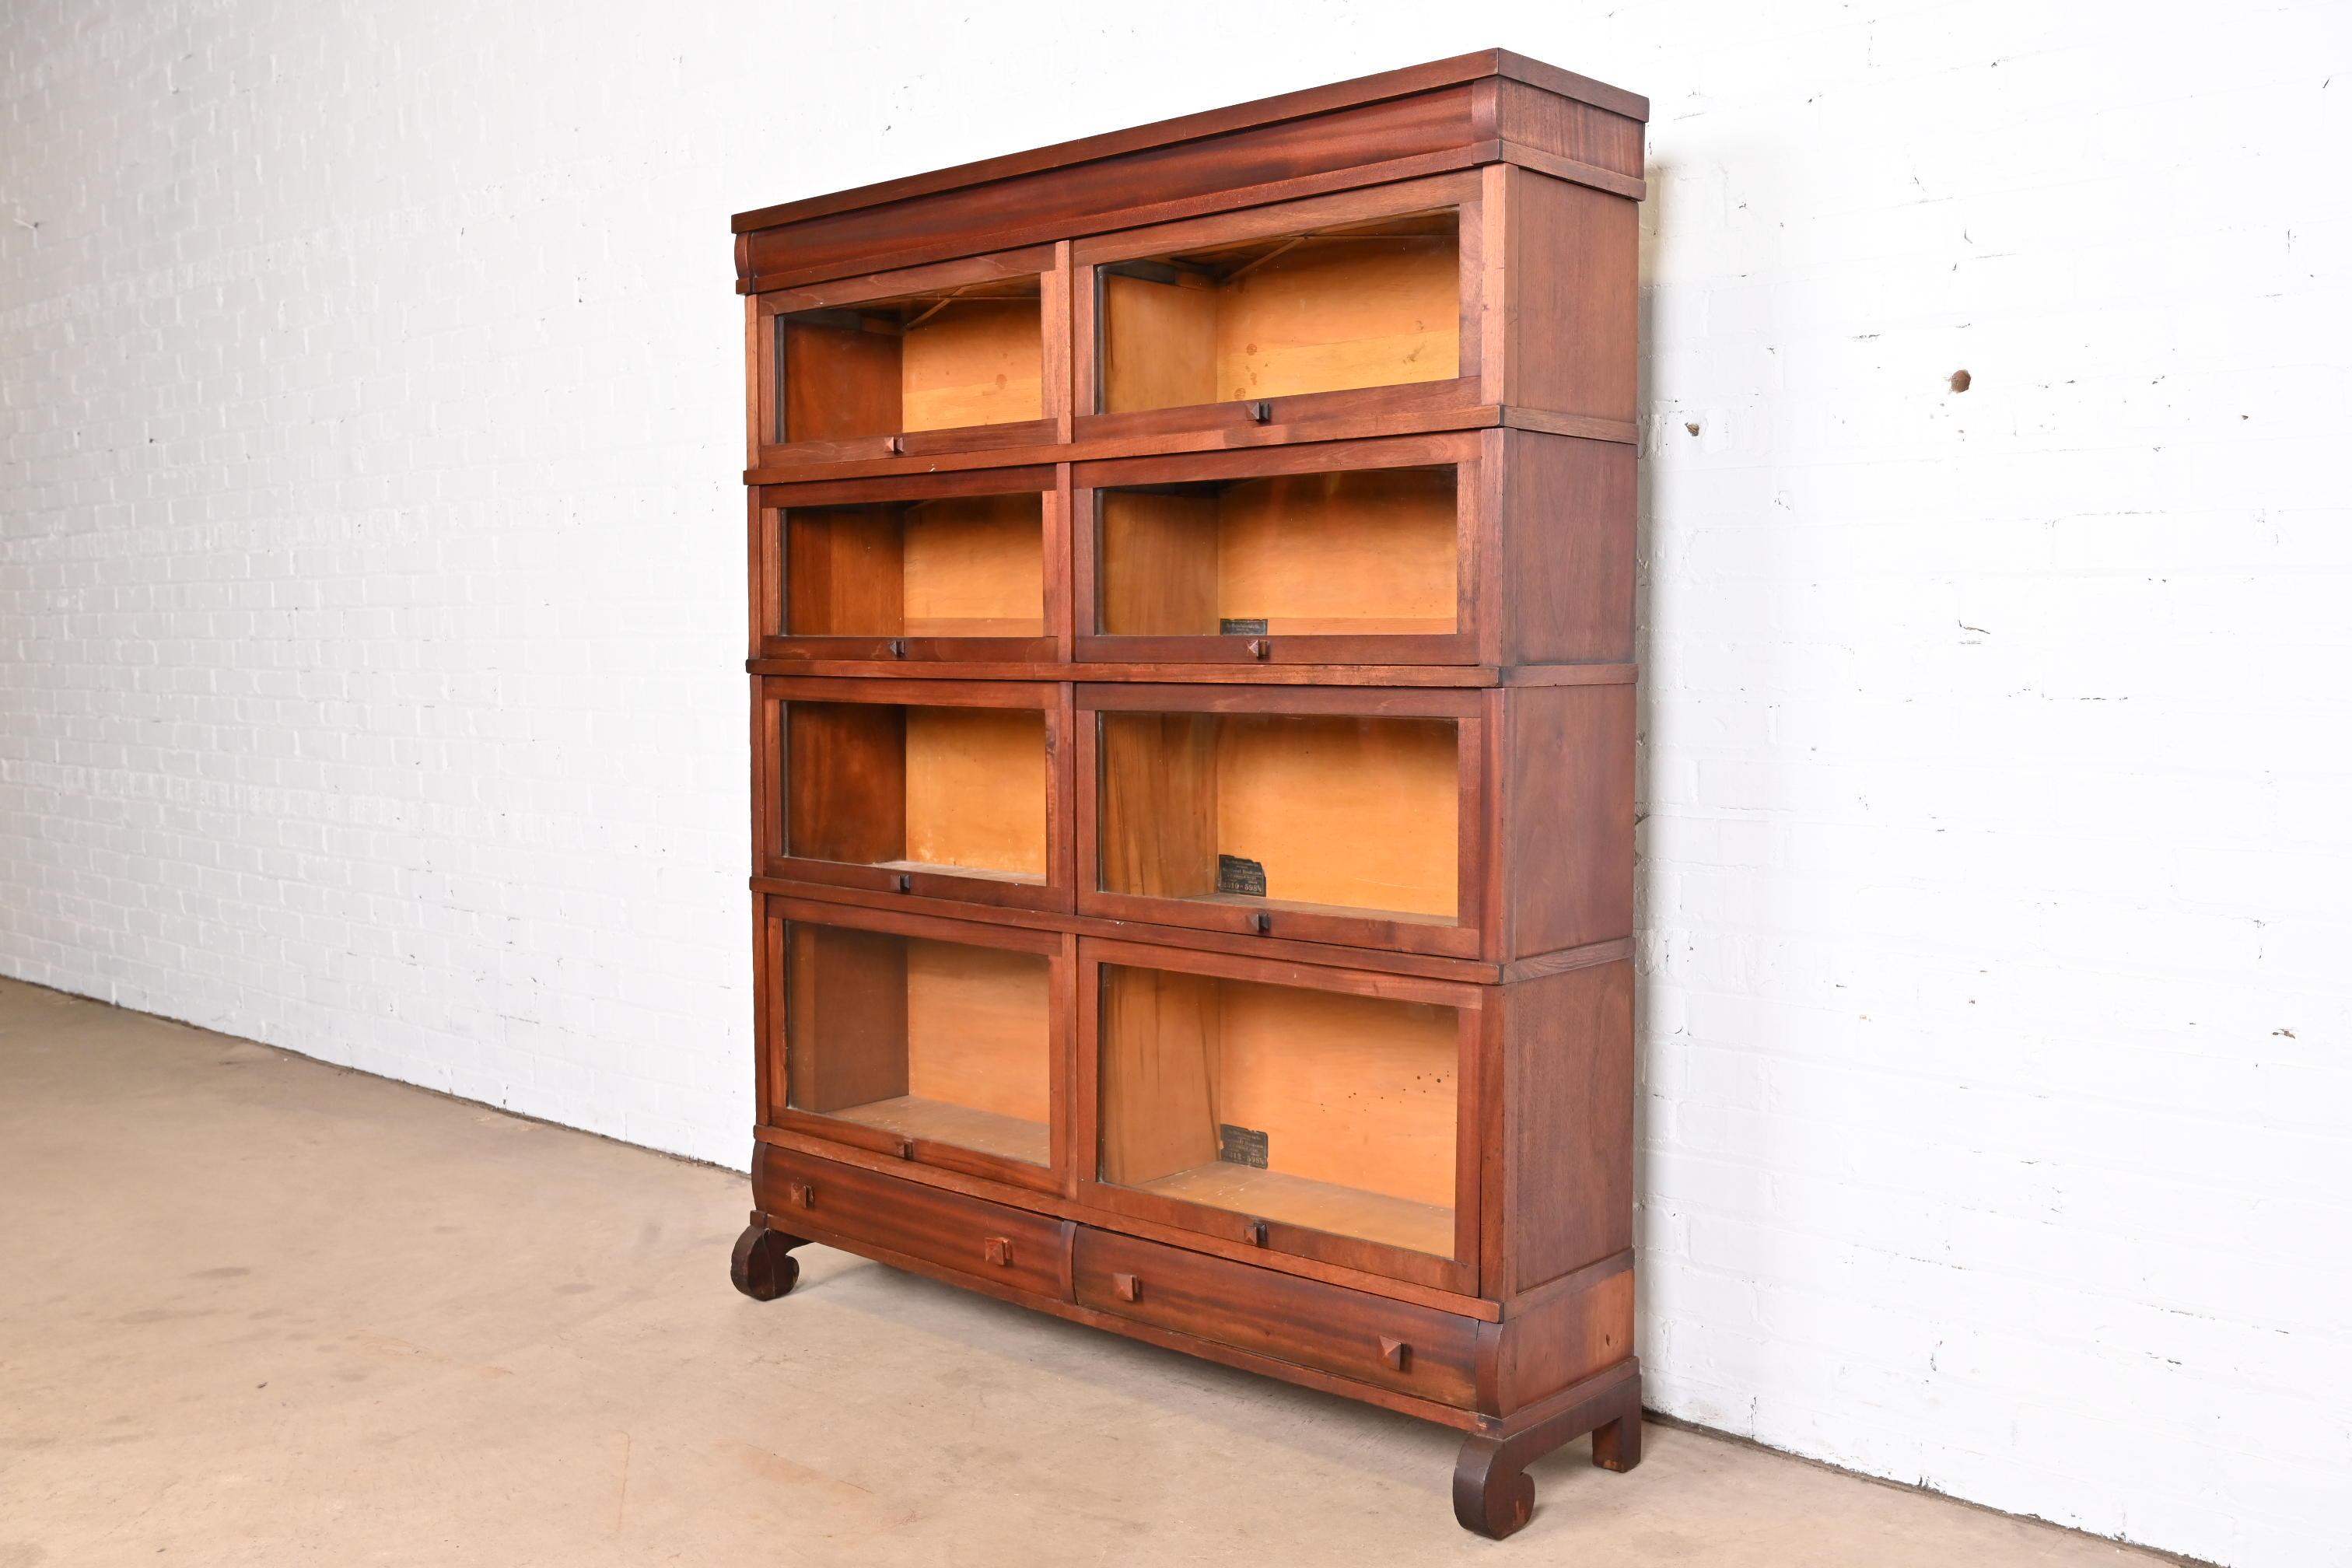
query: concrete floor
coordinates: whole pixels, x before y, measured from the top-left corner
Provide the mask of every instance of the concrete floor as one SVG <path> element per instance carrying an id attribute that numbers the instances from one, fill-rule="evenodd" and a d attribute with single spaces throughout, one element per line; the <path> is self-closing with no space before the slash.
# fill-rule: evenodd
<path id="1" fill-rule="evenodd" d="M 793 1296 L 761 1306 L 729 1287 L 726 1258 L 748 1205 L 743 1179 L 316 1064 L 245 1041 L 0 981 L 0 1568 L 126 1563 L 711 1563 L 1008 1564 L 1549 1563 L 1864 1565 L 2152 1563 L 2152 1556 L 1654 1424 L 1642 1468 L 1622 1478 L 1591 1468 L 1582 1442 L 1537 1466 L 1538 1513 L 1503 1547 L 1459 1532 L 1446 1494 L 1456 1439 L 1433 1427 L 1105 1336 L 814 1247 Z"/>

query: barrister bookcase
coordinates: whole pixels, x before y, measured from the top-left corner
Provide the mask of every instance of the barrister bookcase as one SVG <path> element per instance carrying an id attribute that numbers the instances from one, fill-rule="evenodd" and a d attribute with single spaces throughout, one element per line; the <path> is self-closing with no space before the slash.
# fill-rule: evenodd
<path id="1" fill-rule="evenodd" d="M 1464 1526 L 1499 1538 L 1528 1521 L 1531 1458 L 1589 1433 L 1597 1465 L 1630 1468 L 1641 1444 L 1632 1244 L 1636 240 L 1644 100 L 1496 49 L 737 216 L 734 261 L 745 301 L 757 1120 L 751 1219 L 732 1258 L 737 1287 L 767 1300 L 795 1283 L 794 1247 L 818 1242 L 1096 1328 L 1445 1425 L 1465 1434 L 1453 1493 Z"/>

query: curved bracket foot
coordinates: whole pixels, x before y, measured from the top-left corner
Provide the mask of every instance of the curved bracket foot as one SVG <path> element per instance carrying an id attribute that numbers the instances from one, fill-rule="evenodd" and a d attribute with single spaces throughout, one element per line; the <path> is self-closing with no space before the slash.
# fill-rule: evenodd
<path id="1" fill-rule="evenodd" d="M 1639 1462 L 1642 1443 L 1639 1363 L 1630 1361 L 1577 1384 L 1505 1422 L 1465 1436 L 1454 1470 L 1453 1492 L 1456 1520 L 1466 1530 L 1499 1541 L 1525 1527 L 1534 1512 L 1534 1483 L 1525 1471 L 1533 1461 L 1579 1436 L 1591 1433 L 1593 1463 L 1610 1470 L 1629 1470 Z"/>
<path id="2" fill-rule="evenodd" d="M 790 1248 L 805 1244 L 800 1239 L 769 1228 L 761 1216 L 756 1215 L 736 1242 L 730 1261 L 730 1278 L 736 1289 L 747 1297 L 765 1302 L 788 1294 L 799 1278 L 799 1263 L 789 1256 Z"/>
<path id="3" fill-rule="evenodd" d="M 1505 1441 L 1475 1434 L 1465 1440 L 1454 1474 L 1453 1495 L 1455 1517 L 1463 1528 L 1495 1540 L 1505 1539 L 1524 1526 L 1533 1513 L 1534 1485 L 1524 1470 L 1525 1458 L 1513 1462 Z"/>

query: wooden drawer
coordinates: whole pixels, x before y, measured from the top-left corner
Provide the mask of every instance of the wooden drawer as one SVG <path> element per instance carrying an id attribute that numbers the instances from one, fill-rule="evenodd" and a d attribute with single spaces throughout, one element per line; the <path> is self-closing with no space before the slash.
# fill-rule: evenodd
<path id="1" fill-rule="evenodd" d="M 763 1143 L 756 1154 L 753 1176 L 754 1199 L 779 1231 L 864 1252 L 878 1249 L 1018 1290 L 1067 1300 L 1066 1222 Z"/>
<path id="2" fill-rule="evenodd" d="M 1476 1322 L 1438 1310 L 1082 1226 L 1075 1248 L 1075 1299 L 1089 1308 L 1448 1405 L 1467 1407 L 1475 1403 Z"/>

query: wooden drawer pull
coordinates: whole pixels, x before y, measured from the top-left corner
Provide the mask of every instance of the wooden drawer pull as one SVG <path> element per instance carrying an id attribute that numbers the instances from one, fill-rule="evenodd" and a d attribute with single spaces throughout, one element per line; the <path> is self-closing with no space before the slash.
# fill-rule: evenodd
<path id="1" fill-rule="evenodd" d="M 1111 1276 L 1114 1292 L 1119 1300 L 1131 1303 L 1139 1301 L 1141 1293 L 1140 1279 L 1133 1273 L 1115 1272 Z"/>
<path id="2" fill-rule="evenodd" d="M 1243 1238 L 1250 1245 L 1263 1248 L 1266 1244 L 1266 1228 L 1265 1221 L 1255 1219 L 1246 1219 L 1242 1222 Z"/>
<path id="3" fill-rule="evenodd" d="M 989 1237 L 984 1238 L 982 1250 L 985 1260 L 990 1264 L 1001 1267 L 1010 1267 L 1012 1260 L 1012 1246 L 1008 1237 Z"/>
<path id="4" fill-rule="evenodd" d="M 1271 418 L 1271 406 L 1269 401 L 1248 401 L 1244 405 L 1246 416 L 1251 422 L 1261 425 L 1268 423 Z"/>
<path id="5" fill-rule="evenodd" d="M 1380 1342 L 1381 1361 L 1391 1369 L 1401 1372 L 1407 1370 L 1411 1356 L 1411 1346 L 1405 1341 L 1381 1335 Z"/>
<path id="6" fill-rule="evenodd" d="M 792 1205 L 803 1208 L 814 1208 L 815 1201 L 815 1191 L 813 1184 L 800 1181 L 791 1181 L 787 1186 L 787 1195 Z"/>

